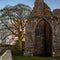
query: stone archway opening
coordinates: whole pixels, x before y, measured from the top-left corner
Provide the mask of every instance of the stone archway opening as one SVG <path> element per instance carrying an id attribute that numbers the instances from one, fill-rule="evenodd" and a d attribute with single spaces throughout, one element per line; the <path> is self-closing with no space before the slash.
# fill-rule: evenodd
<path id="1" fill-rule="evenodd" d="M 37 25 L 35 31 L 35 40 L 34 43 L 35 41 L 34 46 L 34 56 L 52 56 L 52 29 L 50 25 L 47 21 L 43 19 L 43 20 L 40 21 Z"/>

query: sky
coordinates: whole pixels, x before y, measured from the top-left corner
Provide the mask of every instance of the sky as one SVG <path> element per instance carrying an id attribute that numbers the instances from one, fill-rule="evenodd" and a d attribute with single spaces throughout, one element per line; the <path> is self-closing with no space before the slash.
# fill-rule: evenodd
<path id="1" fill-rule="evenodd" d="M 31 7 L 32 8 L 33 8 L 35 0 L 0 0 L 0 9 L 4 8 L 6 5 L 10 5 L 13 6 L 21 3 L 24 4 L 25 4 Z M 48 3 L 47 4 L 51 9 L 52 10 L 58 8 L 60 8 L 60 0 L 43 0 L 46 2 L 44 3 Z"/>

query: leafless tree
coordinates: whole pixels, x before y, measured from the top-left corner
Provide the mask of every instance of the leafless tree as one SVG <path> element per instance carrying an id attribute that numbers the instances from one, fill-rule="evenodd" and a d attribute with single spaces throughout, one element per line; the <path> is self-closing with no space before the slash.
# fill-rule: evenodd
<path id="1" fill-rule="evenodd" d="M 7 30 L 9 30 L 12 34 L 13 35 L 18 38 L 16 45 L 17 49 L 21 50 L 22 48 L 22 39 L 24 38 L 25 32 L 24 34 L 24 29 L 26 25 L 26 22 L 27 18 L 31 11 L 31 8 L 27 6 L 22 4 L 18 4 L 18 5 L 12 7 L 10 6 L 5 7 L 4 9 L 0 10 L 1 14 L 0 15 L 0 20 L 2 24 L 3 22 L 3 24 Z M 9 35 L 4 34 L 6 35 L 4 38 L 4 39 Z M 10 33 L 9 32 L 9 34 L 10 34 Z"/>

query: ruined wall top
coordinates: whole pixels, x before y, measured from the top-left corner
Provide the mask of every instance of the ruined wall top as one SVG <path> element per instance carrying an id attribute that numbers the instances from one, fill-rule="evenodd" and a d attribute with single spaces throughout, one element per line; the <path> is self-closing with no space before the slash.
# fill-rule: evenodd
<path id="1" fill-rule="evenodd" d="M 32 12 L 33 16 L 43 16 L 44 12 L 43 13 L 44 7 L 44 0 L 36 0 L 34 6 L 33 11 Z"/>
<path id="2" fill-rule="evenodd" d="M 48 6 L 44 1 L 45 0 L 36 0 L 34 6 L 34 7 L 30 16 L 31 17 L 43 17 L 48 14 L 51 10 Z"/>
<path id="3" fill-rule="evenodd" d="M 60 17 L 60 9 L 54 9 L 53 12 L 57 17 Z"/>

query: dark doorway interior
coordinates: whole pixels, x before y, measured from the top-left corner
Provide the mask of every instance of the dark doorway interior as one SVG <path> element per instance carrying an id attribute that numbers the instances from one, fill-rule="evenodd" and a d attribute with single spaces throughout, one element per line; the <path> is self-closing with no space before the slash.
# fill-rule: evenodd
<path id="1" fill-rule="evenodd" d="M 50 25 L 46 20 L 42 20 L 37 24 L 35 32 L 35 37 L 34 50 L 34 56 L 51 56 L 52 54 L 51 55 L 52 51 L 52 30 Z"/>

